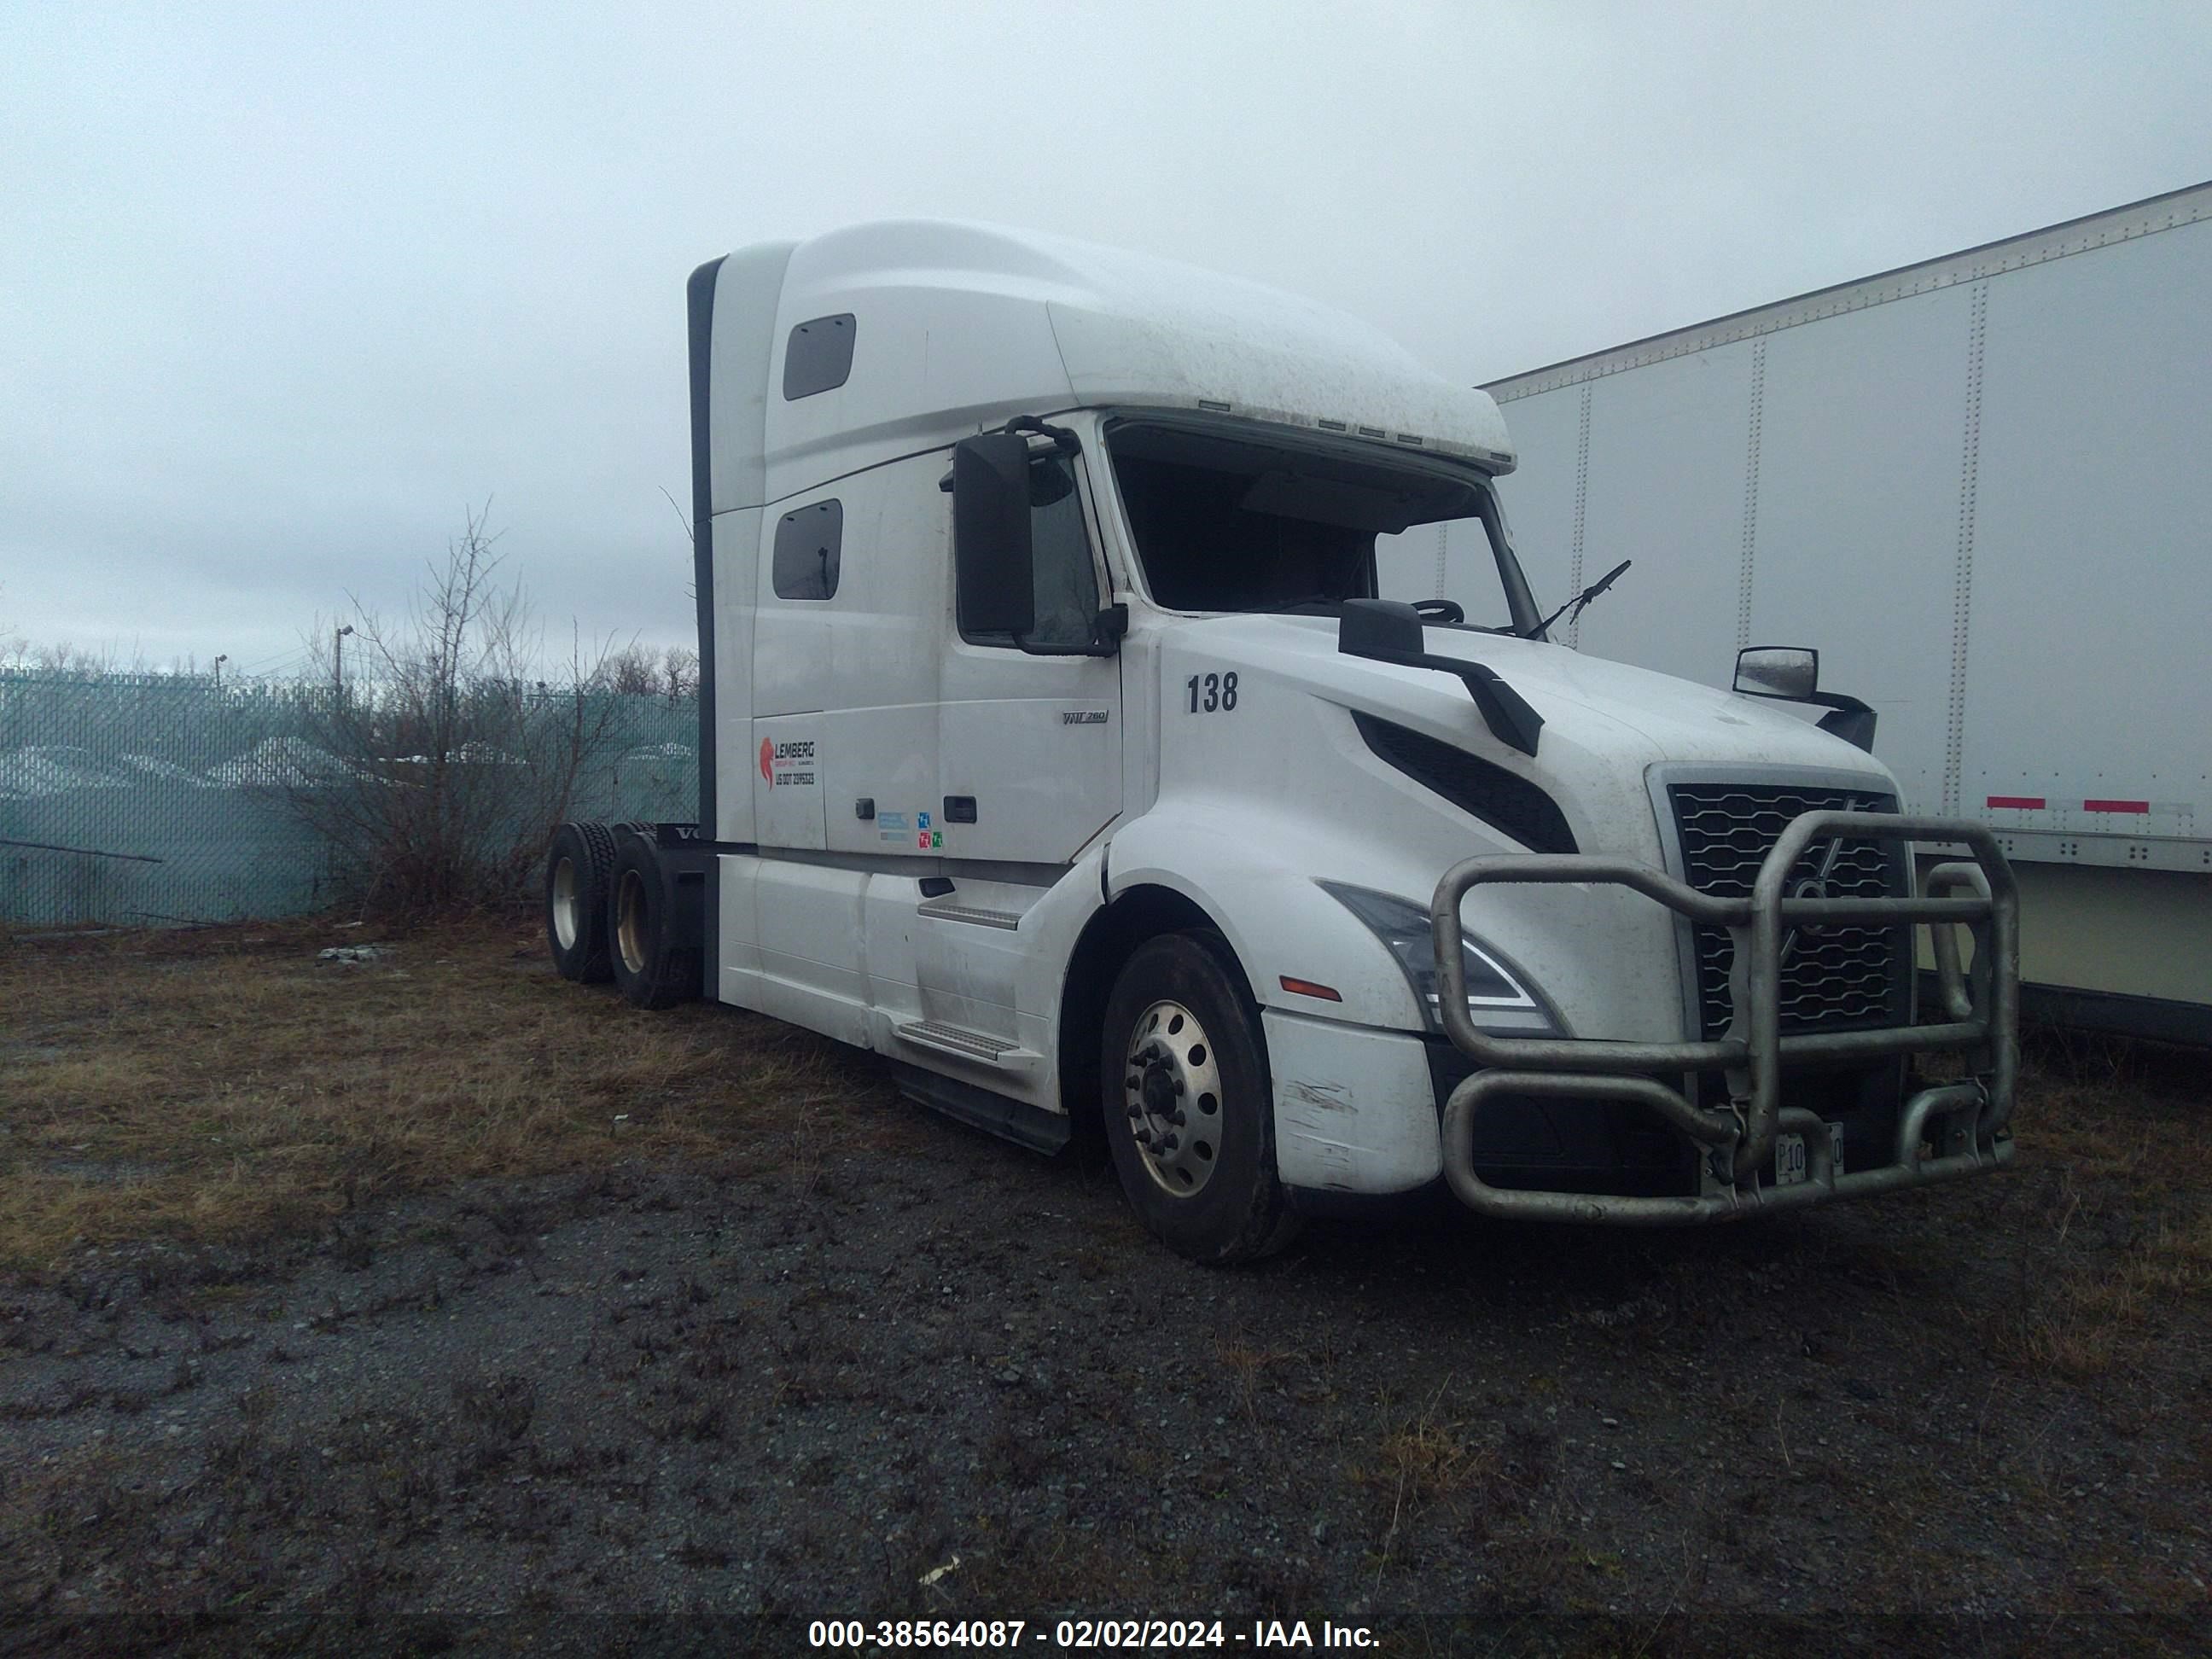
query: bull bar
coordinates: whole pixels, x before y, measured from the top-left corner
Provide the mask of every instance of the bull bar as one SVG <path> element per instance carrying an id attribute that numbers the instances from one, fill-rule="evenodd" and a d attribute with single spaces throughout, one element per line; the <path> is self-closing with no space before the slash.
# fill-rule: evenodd
<path id="1" fill-rule="evenodd" d="M 1720 1220 L 1992 1171 L 2012 1158 L 2009 1121 L 2018 1070 L 2018 890 L 2008 866 L 1987 827 L 1965 820 L 1816 810 L 1793 818 L 1766 855 L 1747 898 L 1708 895 L 1634 860 L 1575 854 L 1475 857 L 1452 866 L 1437 883 L 1431 906 L 1442 1023 L 1451 1041 L 1480 1066 L 1450 1091 L 1443 1118 L 1443 1169 L 1453 1191 L 1468 1206 L 1487 1215 L 1604 1224 L 1665 1224 Z M 1734 940 L 1731 1024 L 1717 1038 L 1673 1043 L 1491 1036 L 1474 1027 L 1467 1000 L 1459 915 L 1465 895 L 1480 884 L 1617 884 L 1643 894 L 1692 921 L 1726 927 Z M 1698 1194 L 1629 1196 L 1502 1188 L 1483 1182 L 1473 1168 L 1474 1123 L 1485 1109 L 1507 1095 L 1637 1101 L 1704 1151 Z M 1942 1003 L 1938 1023 L 1784 1036 L 1780 1029 L 1784 944 L 1788 927 L 1849 922 L 1929 925 Z M 1934 1051 L 1969 1051 L 1973 1078 L 1919 1090 L 1901 1108 L 1892 1163 L 1861 1171 L 1836 1170 L 1826 1124 L 1815 1112 L 1783 1103 L 1784 1068 L 1793 1062 L 1848 1060 Z M 1814 842 L 1832 839 L 1964 843 L 1973 858 L 1935 866 L 1918 896 L 1841 897 L 1786 896 L 1790 872 Z M 1802 1135 L 1809 1167 L 1799 1185 L 1760 1187 L 1758 1178 L 1783 1133 Z M 1726 1110 L 1706 1109 L 1651 1073 L 1685 1073 L 1723 1070 L 1731 1098 Z M 1962 968 L 1954 929 L 1965 925 L 1975 941 L 1971 970 Z"/>

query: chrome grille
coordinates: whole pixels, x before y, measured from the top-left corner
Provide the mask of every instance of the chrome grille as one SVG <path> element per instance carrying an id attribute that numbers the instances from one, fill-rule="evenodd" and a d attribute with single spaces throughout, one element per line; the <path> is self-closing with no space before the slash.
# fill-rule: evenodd
<path id="1" fill-rule="evenodd" d="M 1899 927 L 1834 926 L 1785 930 L 1781 984 L 1780 1029 L 1784 1032 L 1901 1024 L 1908 1017 L 1909 928 Z M 1764 860 L 1789 823 L 1804 812 L 1826 810 L 1894 812 L 1896 798 L 1885 793 L 1765 785 L 1686 784 L 1669 787 L 1686 881 L 1701 891 L 1723 896 L 1748 896 Z M 1797 893 L 1802 884 L 1819 882 L 1826 865 L 1825 893 L 1836 897 L 1904 896 L 1907 890 L 1904 850 L 1899 844 L 1845 840 L 1829 861 L 1831 842 L 1814 842 L 1793 869 L 1784 892 Z M 1731 1023 L 1733 940 L 1725 928 L 1698 925 L 1693 931 L 1702 1036 L 1717 1036 Z"/>

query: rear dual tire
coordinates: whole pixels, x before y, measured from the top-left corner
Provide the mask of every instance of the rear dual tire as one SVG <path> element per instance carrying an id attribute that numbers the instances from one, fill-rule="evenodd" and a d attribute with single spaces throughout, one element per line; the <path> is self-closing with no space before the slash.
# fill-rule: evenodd
<path id="1" fill-rule="evenodd" d="M 702 957 L 699 949 L 673 945 L 674 932 L 664 869 L 642 826 L 625 824 L 617 838 L 607 884 L 604 923 L 611 976 L 626 1000 L 637 1007 L 656 1011 L 698 998 L 702 993 Z"/>
<path id="2" fill-rule="evenodd" d="M 609 880 L 617 853 L 614 834 L 605 823 L 586 821 L 565 823 L 556 831 L 550 848 L 545 885 L 545 921 L 549 950 L 556 969 L 565 979 L 581 983 L 603 982 L 611 977 L 606 922 Z"/>

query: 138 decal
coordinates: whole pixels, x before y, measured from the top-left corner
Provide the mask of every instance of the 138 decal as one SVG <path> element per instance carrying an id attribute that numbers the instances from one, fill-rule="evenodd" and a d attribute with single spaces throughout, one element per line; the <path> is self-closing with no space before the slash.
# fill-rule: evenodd
<path id="1" fill-rule="evenodd" d="M 1238 696 L 1238 675 L 1234 670 L 1224 672 L 1191 676 L 1187 682 L 1188 702 L 1187 712 L 1232 712 L 1237 708 Z"/>

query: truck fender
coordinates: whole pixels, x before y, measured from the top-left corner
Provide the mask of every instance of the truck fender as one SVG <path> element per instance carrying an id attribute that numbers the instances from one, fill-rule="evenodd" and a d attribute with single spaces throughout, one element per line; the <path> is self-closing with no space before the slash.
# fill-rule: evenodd
<path id="1" fill-rule="evenodd" d="M 1267 856 L 1249 835 L 1236 833 L 1198 813 L 1171 809 L 1146 814 L 1115 835 L 1107 884 L 1110 899 L 1145 886 L 1164 888 L 1184 897 L 1211 918 L 1229 942 L 1259 1005 L 1321 1019 L 1418 1033 L 1425 1025 L 1411 988 L 1387 949 L 1366 927 L 1305 872 Z M 1332 990 L 1336 999 L 1286 989 L 1286 979 Z"/>

